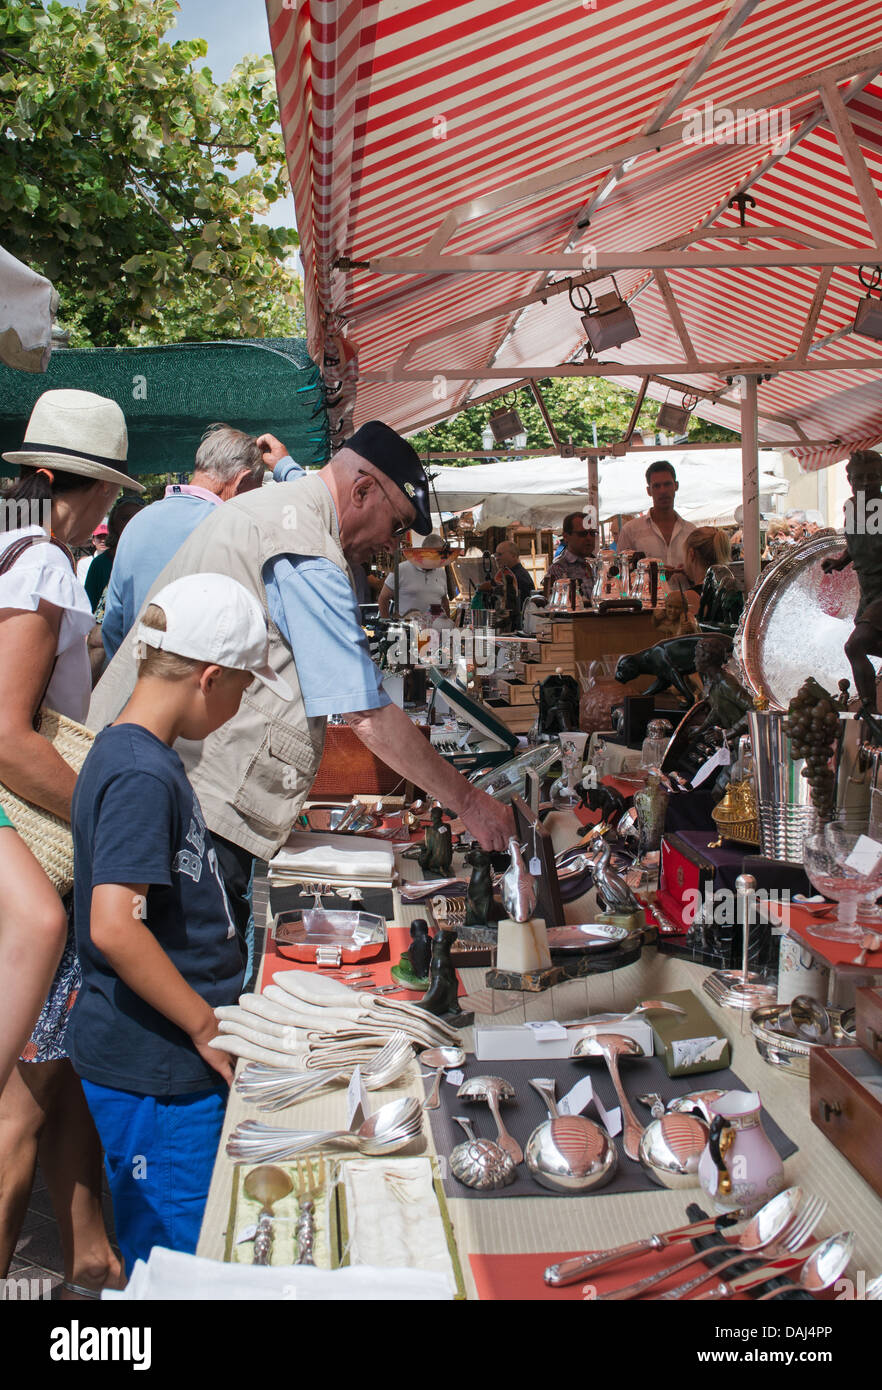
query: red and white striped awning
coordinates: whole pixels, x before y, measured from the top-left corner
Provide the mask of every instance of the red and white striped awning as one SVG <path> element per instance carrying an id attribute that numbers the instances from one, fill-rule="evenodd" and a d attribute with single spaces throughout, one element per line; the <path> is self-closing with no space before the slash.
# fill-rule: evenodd
<path id="1" fill-rule="evenodd" d="M 368 418 L 381 418 L 405 433 L 452 414 L 469 402 L 559 367 L 608 375 L 584 356 L 585 334 L 565 291 L 573 278 L 590 284 L 595 296 L 611 290 L 610 266 L 637 319 L 641 337 L 601 357 L 631 389 L 649 375 L 648 395 L 679 400 L 681 386 L 699 393 L 697 415 L 739 428 L 738 374 L 766 375 L 759 389 L 759 442 L 793 448 L 808 469 L 821 467 L 882 438 L 882 345 L 849 332 L 862 289 L 858 265 L 882 262 L 882 24 L 880 0 L 403 0 L 267 0 L 285 143 L 301 239 L 310 350 L 323 366 L 338 436 Z M 749 189 L 746 230 L 728 201 Z"/>

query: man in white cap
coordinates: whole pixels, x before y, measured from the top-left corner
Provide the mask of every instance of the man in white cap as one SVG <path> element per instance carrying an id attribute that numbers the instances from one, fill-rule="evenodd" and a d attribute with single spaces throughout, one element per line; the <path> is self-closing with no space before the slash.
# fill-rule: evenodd
<path id="1" fill-rule="evenodd" d="M 268 689 L 249 690 L 229 728 L 179 748 L 219 851 L 224 880 L 243 936 L 251 913 L 247 894 L 254 858 L 269 859 L 287 839 L 312 785 L 321 758 L 327 716 L 341 714 L 374 755 L 451 808 L 484 848 L 504 850 L 514 826 L 510 810 L 473 786 L 445 760 L 382 689 L 382 674 L 371 661 L 352 584 L 349 564 L 362 562 L 411 529 L 424 536 L 431 532 L 427 478 L 416 451 L 391 428 L 376 420 L 361 427 L 322 470 L 235 498 L 215 510 L 189 537 L 157 581 L 158 587 L 184 575 L 210 570 L 228 572 L 255 595 L 270 620 L 270 664 L 294 688 L 294 700 L 283 705 Z M 134 666 L 129 642 L 122 645 L 93 693 L 88 724 L 99 729 L 115 718 L 133 688 Z"/>
<path id="2" fill-rule="evenodd" d="M 98 733 L 75 786 L 72 813 L 75 860 L 75 925 L 83 978 L 68 1030 L 70 1052 L 104 1148 L 120 1246 L 129 1270 L 157 1244 L 194 1254 L 233 1070 L 228 1056 L 207 1046 L 217 1032 L 214 1008 L 235 1003 L 242 988 L 244 959 L 219 871 L 217 855 L 198 800 L 173 745 L 178 739 L 203 740 L 234 717 L 246 689 L 255 681 L 281 704 L 293 698 L 293 689 L 269 666 L 266 615 L 254 596 L 227 575 L 205 573 L 182 577 L 157 592 L 135 631 L 140 672 L 131 697 L 113 725 Z"/>

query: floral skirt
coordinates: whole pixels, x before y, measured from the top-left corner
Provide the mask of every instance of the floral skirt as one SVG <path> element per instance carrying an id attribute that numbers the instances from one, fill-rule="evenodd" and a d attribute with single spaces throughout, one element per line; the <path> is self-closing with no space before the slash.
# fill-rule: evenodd
<path id="1" fill-rule="evenodd" d="M 22 1062 L 43 1062 L 67 1059 L 65 1041 L 68 1019 L 82 981 L 82 973 L 76 949 L 72 918 L 72 901 L 66 899 L 68 922 L 67 938 L 61 959 L 47 997 L 32 1034 L 21 1055 Z"/>

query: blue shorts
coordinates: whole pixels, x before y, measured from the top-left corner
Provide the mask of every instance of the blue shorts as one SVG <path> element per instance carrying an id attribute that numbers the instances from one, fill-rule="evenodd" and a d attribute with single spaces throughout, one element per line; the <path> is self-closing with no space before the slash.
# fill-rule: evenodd
<path id="1" fill-rule="evenodd" d="M 105 1164 L 112 1198 L 117 1238 L 129 1277 L 137 1259 L 147 1260 L 154 1244 L 186 1253 L 195 1253 L 222 1127 L 228 1094 L 226 1086 L 194 1094 L 155 1097 L 117 1090 L 83 1080 L 82 1087 L 105 1152 Z"/>

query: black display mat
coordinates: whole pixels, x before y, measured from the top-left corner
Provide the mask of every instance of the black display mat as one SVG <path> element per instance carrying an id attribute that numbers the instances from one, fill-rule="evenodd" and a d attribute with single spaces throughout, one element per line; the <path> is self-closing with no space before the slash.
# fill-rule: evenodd
<path id="1" fill-rule="evenodd" d="M 600 1058 L 585 1062 L 562 1059 L 554 1060 L 480 1061 L 470 1056 L 461 1069 L 465 1078 L 491 1074 L 509 1080 L 516 1092 L 516 1100 L 501 1105 L 502 1118 L 510 1134 L 525 1149 L 530 1134 L 548 1115 L 541 1097 L 529 1084 L 530 1078 L 547 1077 L 555 1079 L 559 1099 L 587 1074 L 591 1077 L 595 1093 L 608 1111 L 619 1104 L 605 1062 Z M 584 1193 L 558 1193 L 537 1184 L 524 1163 L 518 1165 L 516 1182 L 504 1188 L 481 1191 L 467 1187 L 452 1176 L 448 1164 L 442 1164 L 443 1186 L 447 1197 L 488 1200 L 512 1197 L 581 1197 L 661 1190 L 640 1164 L 624 1156 L 623 1135 L 614 1138 L 619 1158 L 616 1175 L 607 1185 Z M 666 1073 L 663 1058 L 655 1057 L 623 1061 L 620 1065 L 621 1080 L 637 1117 L 648 1125 L 652 1114 L 635 1097 L 656 1091 L 664 1101 L 706 1089 L 749 1090 L 733 1071 L 725 1069 L 692 1077 L 671 1079 Z M 457 1088 L 443 1080 L 440 1089 L 441 1109 L 423 1112 L 430 1117 L 433 1138 L 438 1154 L 447 1159 L 455 1145 L 465 1140 L 465 1133 L 452 1117 L 458 1114 L 470 1116 L 476 1137 L 495 1140 L 496 1126 L 487 1103 L 457 1099 Z M 794 1154 L 798 1148 L 763 1109 L 762 1126 L 783 1160 Z M 598 1122 L 598 1115 L 590 1106 L 585 1116 Z M 431 1083 L 431 1076 L 426 1079 L 426 1094 Z"/>

